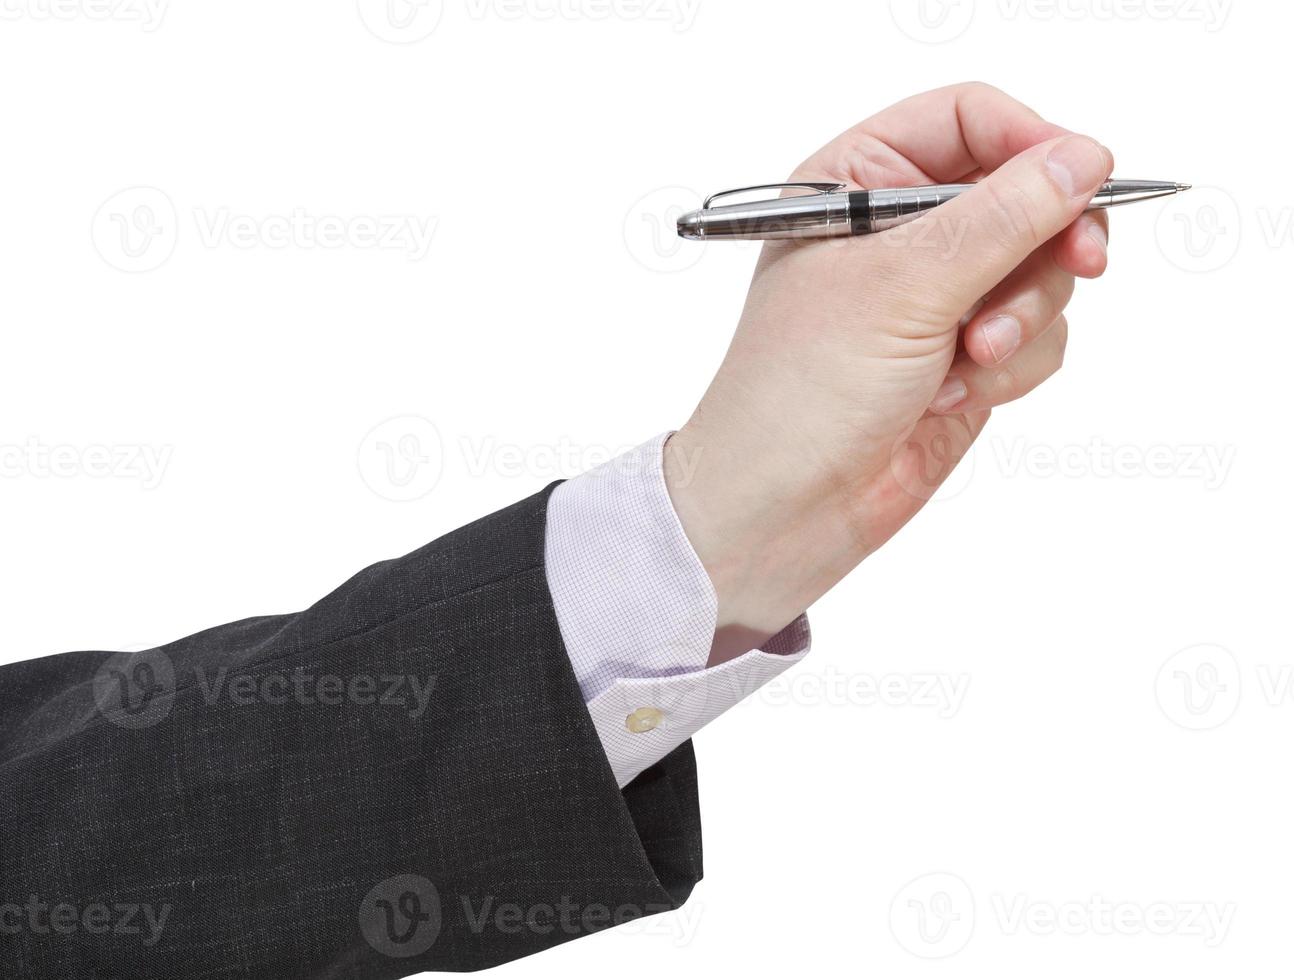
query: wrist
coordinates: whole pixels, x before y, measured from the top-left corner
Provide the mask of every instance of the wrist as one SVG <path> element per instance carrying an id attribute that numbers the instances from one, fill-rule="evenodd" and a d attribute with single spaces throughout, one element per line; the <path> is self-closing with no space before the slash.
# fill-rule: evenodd
<path id="1" fill-rule="evenodd" d="M 740 435 L 766 432 L 756 424 L 717 431 L 692 419 L 665 444 L 664 476 L 676 513 L 715 590 L 718 601 L 718 630 L 732 633 L 770 637 L 794 620 L 864 558 L 867 552 L 853 519 L 849 489 L 831 485 L 807 459 L 776 451 L 777 441 L 758 434 L 759 443 L 742 443 Z"/>

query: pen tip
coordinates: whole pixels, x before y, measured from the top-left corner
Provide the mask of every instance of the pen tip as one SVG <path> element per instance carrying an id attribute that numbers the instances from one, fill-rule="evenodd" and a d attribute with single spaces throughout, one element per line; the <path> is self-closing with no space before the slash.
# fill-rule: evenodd
<path id="1" fill-rule="evenodd" d="M 1188 184 L 1178 183 L 1177 182 L 1176 187 L 1177 192 L 1182 192 L 1186 191 L 1190 189 L 1192 185 Z"/>

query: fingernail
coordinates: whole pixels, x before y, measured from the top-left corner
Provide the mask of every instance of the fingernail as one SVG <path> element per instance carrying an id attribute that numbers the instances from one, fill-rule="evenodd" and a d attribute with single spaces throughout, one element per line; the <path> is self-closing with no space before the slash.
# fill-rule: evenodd
<path id="1" fill-rule="evenodd" d="M 1019 347 L 1021 340 L 1021 325 L 1015 317 L 1008 315 L 997 315 L 984 322 L 982 328 L 984 340 L 995 363 L 999 363 L 1008 357 Z"/>
<path id="2" fill-rule="evenodd" d="M 1087 233 L 1090 238 L 1097 243 L 1103 254 L 1108 253 L 1108 235 L 1105 228 L 1100 222 L 1094 220 L 1089 222 Z"/>
<path id="3" fill-rule="evenodd" d="M 1109 153 L 1089 137 L 1071 136 L 1064 139 L 1053 147 L 1046 158 L 1048 169 L 1054 181 L 1071 198 L 1088 197 L 1109 174 Z"/>
<path id="4" fill-rule="evenodd" d="M 930 406 L 931 411 L 942 414 L 950 411 L 963 401 L 966 397 L 968 392 L 965 382 L 959 378 L 947 378 L 938 391 Z"/>

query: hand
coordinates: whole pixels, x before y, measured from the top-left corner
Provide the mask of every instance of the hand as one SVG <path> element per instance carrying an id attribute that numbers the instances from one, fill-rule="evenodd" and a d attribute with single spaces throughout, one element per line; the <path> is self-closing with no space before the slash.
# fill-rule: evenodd
<path id="1" fill-rule="evenodd" d="M 767 243 L 759 260 L 738 329 L 722 365 L 689 422 L 666 444 L 665 473 L 677 512 L 718 593 L 720 634 L 711 662 L 718 662 L 779 631 L 917 513 L 981 431 L 992 408 L 1026 394 L 1060 367 L 1068 330 L 1063 314 L 1077 276 L 1096 277 L 1106 268 L 1106 216 L 1082 212 L 1114 165 L 1108 149 L 1048 122 L 991 86 L 967 83 L 909 98 L 851 129 L 800 165 L 792 180 L 842 182 L 853 188 L 978 181 L 977 187 L 910 223 L 870 237 Z"/>

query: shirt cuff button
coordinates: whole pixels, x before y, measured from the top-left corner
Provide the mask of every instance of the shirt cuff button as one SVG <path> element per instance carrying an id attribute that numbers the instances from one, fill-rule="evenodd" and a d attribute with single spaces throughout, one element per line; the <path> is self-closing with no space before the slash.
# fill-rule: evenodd
<path id="1" fill-rule="evenodd" d="M 663 719 L 663 713 L 659 708 L 647 706 L 638 708 L 626 717 L 625 728 L 632 733 L 642 733 L 649 732 L 657 728 Z"/>

